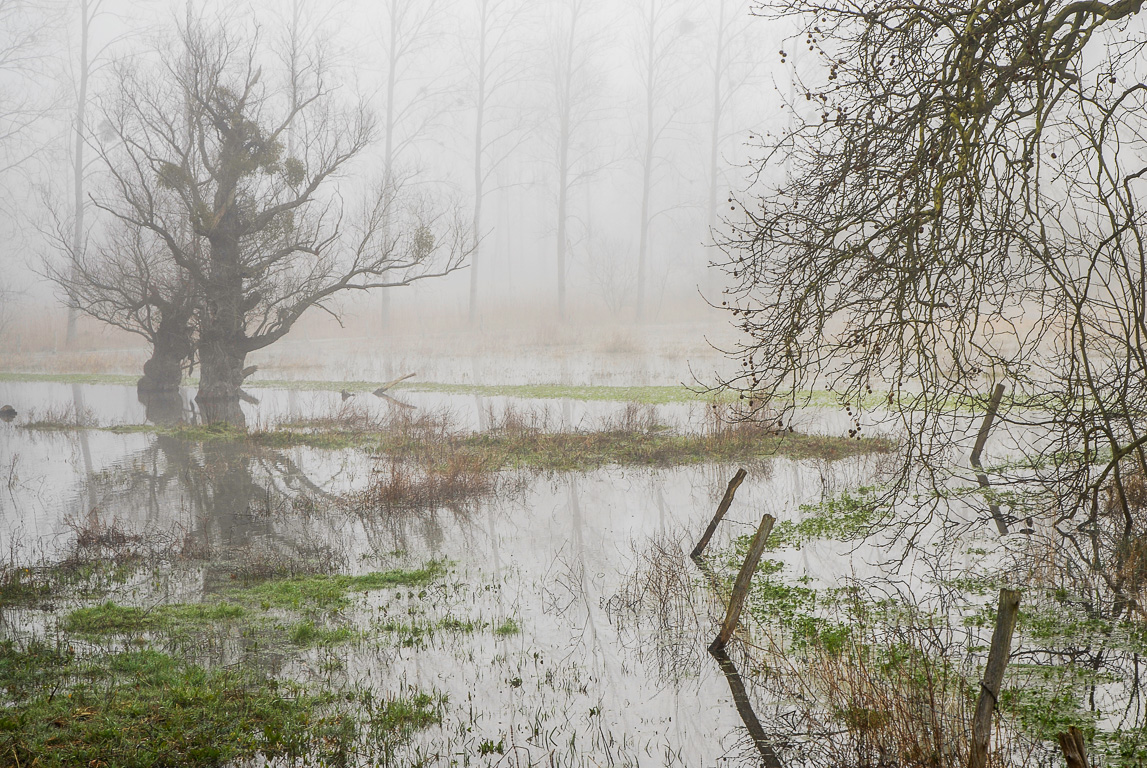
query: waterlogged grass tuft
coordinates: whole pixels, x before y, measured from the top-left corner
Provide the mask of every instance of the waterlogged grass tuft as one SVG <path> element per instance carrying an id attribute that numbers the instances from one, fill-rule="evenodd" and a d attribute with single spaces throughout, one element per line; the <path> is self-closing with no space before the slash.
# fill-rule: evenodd
<path id="1" fill-rule="evenodd" d="M 494 634 L 501 637 L 506 637 L 519 634 L 521 631 L 520 627 L 516 619 L 512 617 L 508 617 L 494 629 Z"/>
<path id="2" fill-rule="evenodd" d="M 449 568 L 446 561 L 434 560 L 417 569 L 409 570 L 398 569 L 355 576 L 340 574 L 319 574 L 272 580 L 244 588 L 234 590 L 228 595 L 236 601 L 253 603 L 266 609 L 275 608 L 299 610 L 338 610 L 349 606 L 351 594 L 404 586 L 424 586 L 443 576 Z"/>
<path id="3" fill-rule="evenodd" d="M 290 627 L 289 636 L 293 644 L 306 647 L 319 646 L 328 647 L 352 641 L 361 637 L 361 633 L 345 626 L 327 627 L 310 620 L 303 620 Z"/>
<path id="4" fill-rule="evenodd" d="M 119 605 L 111 600 L 100 605 L 80 608 L 73 611 L 64 618 L 61 627 L 65 631 L 83 635 L 136 634 L 148 631 L 162 631 L 170 633 L 216 623 L 237 620 L 247 616 L 247 610 L 242 606 L 225 602 L 158 605 L 150 609 Z"/>

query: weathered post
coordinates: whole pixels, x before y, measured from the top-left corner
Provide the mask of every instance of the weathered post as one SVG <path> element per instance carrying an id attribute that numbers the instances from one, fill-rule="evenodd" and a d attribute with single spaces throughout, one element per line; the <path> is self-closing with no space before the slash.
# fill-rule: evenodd
<path id="1" fill-rule="evenodd" d="M 1089 768 L 1086 752 L 1086 747 L 1083 735 L 1079 728 L 1071 725 L 1067 732 L 1058 734 L 1058 739 L 1066 761 L 1067 768 Z"/>
<path id="2" fill-rule="evenodd" d="M 723 649 L 728 643 L 737 625 L 749 587 L 775 520 L 771 515 L 765 515 L 751 543 L 748 553 L 734 584 L 725 619 L 717 637 L 710 646 L 710 651 Z"/>
<path id="3" fill-rule="evenodd" d="M 1004 394 L 1004 385 L 1000 383 L 995 386 L 991 396 L 985 416 L 978 433 L 976 441 L 970 457 L 970 462 L 977 471 L 976 477 L 980 487 L 986 490 L 991 487 L 988 479 L 982 468 L 980 457 Z M 1009 531 L 998 505 L 989 498 L 989 508 L 1001 536 L 1007 535 Z"/>
<path id="4" fill-rule="evenodd" d="M 702 555 L 717 527 L 731 505 L 736 491 L 746 476 L 746 470 L 741 467 L 730 481 L 714 516 L 691 554 L 692 559 L 697 560 Z"/>
<path id="5" fill-rule="evenodd" d="M 968 768 L 985 768 L 992 726 L 992 716 L 997 704 L 1005 669 L 1009 659 L 1011 641 L 1015 628 L 1020 600 L 1020 594 L 1017 590 L 1000 589 L 996 622 L 980 692 L 973 720 L 972 739 Z"/>

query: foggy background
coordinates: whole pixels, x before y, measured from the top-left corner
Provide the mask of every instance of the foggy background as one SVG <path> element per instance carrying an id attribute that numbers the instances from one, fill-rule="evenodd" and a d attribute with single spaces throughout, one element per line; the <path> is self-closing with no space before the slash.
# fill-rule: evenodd
<path id="1" fill-rule="evenodd" d="M 101 163 L 91 146 L 101 129 L 101 112 L 115 88 L 113 67 L 128 60 L 147 67 L 189 12 L 259 36 L 281 51 L 322 52 L 343 98 L 366 102 L 377 121 L 377 139 L 367 158 L 336 182 L 347 198 L 379 178 L 387 164 L 434 200 L 451 203 L 481 237 L 467 269 L 413 286 L 341 297 L 338 302 L 345 330 L 324 312 L 308 312 L 287 339 L 355 338 L 378 344 L 412 329 L 534 331 L 549 328 L 559 342 L 564 328 L 615 329 L 656 335 L 658 326 L 690 347 L 703 348 L 705 334 L 728 334 L 727 316 L 706 304 L 719 302 L 723 275 L 710 267 L 712 230 L 731 209 L 727 199 L 751 181 L 744 163 L 753 155 L 753 137 L 788 123 L 780 104 L 792 98 L 801 66 L 800 45 L 743 0 L 346 0 L 269 0 L 237 3 L 70 0 L 34 2 L 0 1 L 0 356 L 23 366 L 22 354 L 143 345 L 135 338 L 80 316 L 74 343 L 66 342 L 67 314 L 43 273 L 45 260 L 63 259 L 50 242 L 56 228 L 75 214 L 77 146 L 84 153 L 85 227 L 97 226 L 101 214 L 85 196 L 100 184 Z M 566 146 L 564 238 L 559 235 L 563 136 Z"/>

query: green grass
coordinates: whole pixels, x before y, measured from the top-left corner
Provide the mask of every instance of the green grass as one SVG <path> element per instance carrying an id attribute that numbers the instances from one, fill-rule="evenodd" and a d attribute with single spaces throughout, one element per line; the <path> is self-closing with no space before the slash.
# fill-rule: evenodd
<path id="1" fill-rule="evenodd" d="M 393 386 L 393 391 L 511 397 L 526 399 L 568 399 L 588 401 L 634 402 L 652 405 L 699 402 L 732 402 L 740 398 L 740 393 L 727 389 L 714 392 L 698 391 L 699 387 L 681 384 L 649 386 L 577 386 L 550 384 L 512 385 L 488 385 L 405 381 Z M 384 383 L 379 381 L 343 380 L 299 380 L 254 378 L 247 381 L 249 387 L 286 390 L 370 393 Z M 92 384 L 135 385 L 140 376 L 116 374 L 0 372 L 0 382 L 46 382 Z M 930 397 L 905 393 L 899 396 L 899 401 L 945 412 L 982 412 L 990 396 L 986 387 L 984 392 L 969 396 L 958 395 Z M 841 408 L 844 404 L 839 393 L 826 390 L 809 390 L 796 393 L 795 402 L 803 407 Z M 882 409 L 888 406 L 888 392 L 875 390 L 850 404 L 867 409 Z M 1005 408 L 1040 409 L 1046 405 L 1038 401 L 1016 400 L 1009 391 L 1002 402 Z M 183 386 L 198 386 L 198 378 L 190 377 L 183 380 Z M 791 393 L 780 393 L 781 399 L 790 399 Z"/>
<path id="2" fill-rule="evenodd" d="M 229 440 L 275 449 L 303 446 L 324 449 L 360 448 L 394 454 L 446 449 L 468 455 L 481 464 L 495 469 L 519 467 L 558 471 L 589 470 L 611 465 L 668 466 L 706 462 L 732 462 L 781 456 L 797 459 L 818 459 L 833 460 L 862 454 L 890 452 L 895 444 L 886 438 L 863 438 L 795 433 L 774 435 L 752 430 L 730 430 L 717 436 L 656 430 L 647 432 L 596 430 L 557 432 L 536 431 L 460 433 L 435 438 L 441 445 L 432 445 L 417 436 L 370 429 L 303 429 L 287 427 L 248 433 L 234 427 L 212 426 L 165 427 L 149 425 L 131 425 L 104 428 L 115 433 L 159 433 L 191 441 Z"/>
<path id="3" fill-rule="evenodd" d="M 712 400 L 712 395 L 699 394 L 682 385 L 632 387 L 614 386 L 506 385 L 473 385 L 406 381 L 394 386 L 393 391 L 432 392 L 436 393 L 512 397 L 531 399 L 569 399 L 603 401 L 636 402 L 651 404 L 679 403 Z M 75 384 L 136 385 L 139 375 L 76 373 L 44 373 L 0 372 L 0 382 L 49 382 Z M 259 388 L 304 391 L 320 391 L 370 393 L 384 382 L 374 381 L 286 380 L 252 378 L 247 383 L 248 388 Z M 198 378 L 184 378 L 183 386 L 197 386 Z"/>
<path id="4" fill-rule="evenodd" d="M 506 637 L 516 635 L 520 633 L 521 629 L 516 619 L 512 617 L 508 617 L 494 629 L 495 636 Z"/>
<path id="5" fill-rule="evenodd" d="M 300 610 L 339 610 L 350 605 L 350 593 L 371 591 L 402 586 L 423 586 L 447 573 L 447 562 L 435 560 L 418 569 L 410 570 L 399 569 L 354 576 L 340 574 L 330 575 L 318 574 L 268 581 L 249 587 L 234 590 L 228 595 L 234 600 L 256 604 L 265 609 L 274 608 Z"/>
<path id="6" fill-rule="evenodd" d="M 443 618 L 431 621 L 400 621 L 392 619 L 376 624 L 378 630 L 394 635 L 398 646 L 411 647 L 424 645 L 426 641 L 441 633 L 470 634 L 490 625 L 477 621 L 462 619 L 452 616 L 447 616 Z"/>
<path id="7" fill-rule="evenodd" d="M 348 627 L 343 626 L 330 628 L 318 625 L 309 620 L 303 620 L 293 625 L 289 630 L 289 637 L 293 644 L 306 647 L 317 646 L 323 646 L 327 647 L 351 641 L 361 636 L 356 632 Z"/>
<path id="8" fill-rule="evenodd" d="M 56 591 L 54 582 L 43 578 L 41 574 L 29 568 L 6 568 L 0 574 L 0 607 L 35 605 L 51 597 Z"/>
<path id="9" fill-rule="evenodd" d="M 139 564 L 134 558 L 126 557 L 114 561 L 102 560 L 64 563 L 59 565 L 30 568 L 0 567 L 0 607 L 35 607 L 50 604 L 51 600 L 67 593 L 89 598 L 103 596 L 115 585 L 123 584 L 137 571 Z"/>
<path id="10" fill-rule="evenodd" d="M 61 623 L 61 628 L 68 632 L 89 636 L 137 634 L 148 631 L 160 631 L 171 633 L 189 630 L 211 624 L 242 619 L 247 616 L 247 610 L 242 606 L 227 602 L 176 604 L 163 604 L 147 610 L 136 607 L 118 605 L 110 601 L 99 605 L 80 608 L 69 613 Z"/>
<path id="11" fill-rule="evenodd" d="M 0 372 L 0 382 L 34 383 L 45 382 L 72 384 L 122 385 L 135 386 L 141 375 L 78 373 L 36 373 L 14 372 Z"/>
<path id="12" fill-rule="evenodd" d="M 240 670 L 206 670 L 152 650 L 80 658 L 56 648 L 38 644 L 19 647 L 7 641 L 0 645 L 0 680 L 10 697 L 0 709 L 0 758 L 3 764 L 52 768 L 70 766 L 203 768 L 263 757 L 297 761 L 315 752 L 324 724 L 320 697 L 286 689 L 275 681 Z"/>

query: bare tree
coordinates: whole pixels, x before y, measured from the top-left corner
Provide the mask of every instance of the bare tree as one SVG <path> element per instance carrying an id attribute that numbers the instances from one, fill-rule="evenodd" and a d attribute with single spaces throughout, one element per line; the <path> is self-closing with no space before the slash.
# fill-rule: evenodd
<path id="1" fill-rule="evenodd" d="M 588 123 L 594 118 L 602 86 L 600 78 L 594 67 L 594 55 L 601 37 L 591 27 L 593 7 L 591 0 L 555 0 L 549 25 L 549 73 L 552 99 L 553 139 L 552 147 L 557 176 L 556 237 L 558 317 L 565 319 L 567 310 L 566 288 L 570 194 L 574 187 L 597 171 L 598 167 L 593 158 L 593 148 L 583 139 Z"/>
<path id="2" fill-rule="evenodd" d="M 356 192 L 347 175 L 372 140 L 375 124 L 362 106 L 339 107 L 320 50 L 277 78 L 258 35 L 243 35 L 241 22 L 232 18 L 210 25 L 192 18 L 178 28 L 178 55 L 149 70 L 126 63 L 119 68 L 118 96 L 105 116 L 113 139 L 100 145 L 114 192 L 96 198 L 98 207 L 125 224 L 145 231 L 163 243 L 171 259 L 186 273 L 201 298 L 197 317 L 200 382 L 197 400 L 210 420 L 242 420 L 237 401 L 244 380 L 255 370 L 245 363 L 248 354 L 280 340 L 308 308 L 332 311 L 331 300 L 344 291 L 398 286 L 458 268 L 464 255 L 464 228 L 390 182 L 356 193 L 363 201 L 351 207 L 343 199 Z M 283 145 L 293 131 L 296 151 L 287 155 Z"/>
<path id="3" fill-rule="evenodd" d="M 30 178 L 29 163 L 46 145 L 45 132 L 35 130 L 53 105 L 51 94 L 43 88 L 39 79 L 44 73 L 47 55 L 44 43 L 51 38 L 48 32 L 55 21 L 54 9 L 42 4 L 27 3 L 20 0 L 0 0 L 0 183 L 8 194 L 0 195 L 0 210 L 3 214 L 3 238 L 10 247 L 3 249 L 11 259 L 20 249 L 11 245 L 18 234 L 19 221 L 27 217 L 16 214 L 11 202 L 24 199 L 24 195 L 10 189 L 9 185 L 20 185 L 26 190 Z M 19 293 L 15 265 L 3 262 L 0 266 L 0 318 L 10 319 L 14 311 L 13 301 Z"/>
<path id="4" fill-rule="evenodd" d="M 711 21 L 711 43 L 705 46 L 708 63 L 711 103 L 709 113 L 708 195 L 706 209 L 708 238 L 712 238 L 718 223 L 718 198 L 724 166 L 723 148 L 732 134 L 727 125 L 729 114 L 736 98 L 753 79 L 759 59 L 757 53 L 758 41 L 749 34 L 754 26 L 747 22 L 751 0 L 710 0 L 704 5 Z"/>
<path id="5" fill-rule="evenodd" d="M 75 0 L 74 9 L 78 16 L 79 48 L 72 76 L 72 82 L 75 88 L 72 139 L 72 170 L 73 228 L 70 252 L 79 254 L 84 245 L 86 196 L 85 191 L 85 182 L 87 167 L 85 152 L 88 140 L 87 112 L 90 80 L 98 66 L 99 59 L 111 43 L 96 47 L 93 37 L 93 26 L 98 18 L 105 12 L 104 0 Z M 75 343 L 77 329 L 77 309 L 69 304 L 65 342 L 68 347 Z"/>
<path id="6" fill-rule="evenodd" d="M 473 50 L 467 53 L 466 62 L 470 78 L 469 91 L 473 100 L 474 118 L 474 164 L 473 168 L 474 204 L 472 221 L 473 239 L 470 262 L 469 317 L 473 322 L 477 312 L 483 204 L 490 181 L 520 144 L 524 134 L 520 110 L 507 103 L 506 97 L 513 87 L 524 80 L 527 61 L 515 36 L 527 6 L 522 0 L 472 0 L 476 23 L 472 40 Z"/>
<path id="7" fill-rule="evenodd" d="M 669 98 L 675 87 L 679 93 L 682 85 L 681 70 L 681 42 L 684 26 L 691 24 L 684 15 L 686 8 L 677 0 L 633 0 L 632 5 L 639 18 L 635 42 L 638 56 L 638 72 L 642 97 L 644 130 L 640 145 L 641 156 L 642 194 L 639 227 L 638 262 L 636 290 L 636 316 L 639 321 L 644 317 L 650 230 L 653 214 L 651 208 L 656 166 L 662 161 L 657 149 L 676 120 L 680 107 Z"/>
<path id="8" fill-rule="evenodd" d="M 805 110 L 792 131 L 768 138 L 758 166 L 759 197 L 740 206 L 724 264 L 735 283 L 726 300 L 746 338 L 737 352 L 744 371 L 730 380 L 751 403 L 794 406 L 814 386 L 835 391 L 854 413 L 880 388 L 887 388 L 883 408 L 898 422 L 903 462 L 895 488 L 904 493 L 923 480 L 938 486 L 950 478 L 953 447 L 966 434 L 968 409 L 981 410 L 990 384 L 1005 381 L 1010 392 L 1001 417 L 1029 461 L 1002 472 L 1010 493 L 1024 496 L 1018 505 L 1049 525 L 1101 525 L 1106 549 L 1081 556 L 1125 606 L 1144 614 L 1144 580 L 1126 559 L 1143 538 L 1147 452 L 1141 416 L 1147 412 L 1147 263 L 1142 196 L 1147 98 L 1133 66 L 1143 55 L 1147 40 L 1123 22 L 1139 12 L 1140 2 L 1078 3 L 1061 0 L 978 4 L 925 0 L 900 5 L 790 1 L 774 11 L 804 24 L 804 42 L 825 63 L 816 82 L 802 82 L 796 100 Z M 943 494 L 915 506 L 924 515 L 939 509 Z M 791 177 L 783 181 L 779 168 L 791 162 Z"/>
<path id="9" fill-rule="evenodd" d="M 48 32 L 55 18 L 45 7 L 16 0 L 0 0 L 0 176 L 6 176 L 19 169 L 43 146 L 43 141 L 33 134 L 33 128 L 51 106 L 45 99 L 45 90 L 37 85 L 36 77 L 42 73 L 46 55 L 44 44 Z"/>
<path id="10" fill-rule="evenodd" d="M 437 80 L 438 74 L 429 66 L 431 45 L 442 35 L 442 19 L 453 0 L 384 0 L 381 4 L 384 25 L 380 35 L 385 72 L 382 118 L 384 183 L 396 186 L 414 171 L 401 166 L 409 164 L 408 154 L 420 141 L 425 140 L 444 109 L 441 98 L 443 87 Z M 382 289 L 382 324 L 389 323 L 390 293 Z"/>
<path id="11" fill-rule="evenodd" d="M 56 249 L 67 257 L 62 264 L 48 262 L 45 273 L 59 287 L 70 310 L 81 313 L 147 339 L 152 347 L 152 354 L 144 366 L 137 388 L 141 394 L 178 392 L 185 368 L 193 363 L 195 347 L 194 322 L 199 297 L 188 272 L 175 261 L 166 242 L 150 228 L 114 218 L 92 237 L 96 245 L 88 249 L 86 230 L 78 246 L 73 245 L 65 221 L 57 222 Z M 179 250 L 189 253 L 200 246 L 185 228 L 176 233 Z"/>

